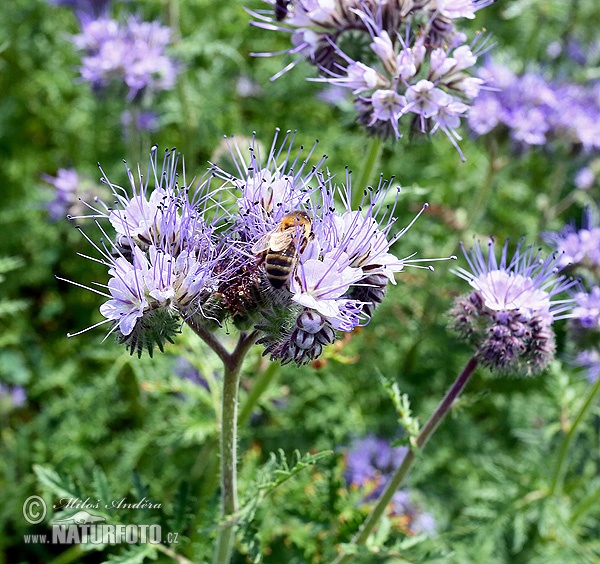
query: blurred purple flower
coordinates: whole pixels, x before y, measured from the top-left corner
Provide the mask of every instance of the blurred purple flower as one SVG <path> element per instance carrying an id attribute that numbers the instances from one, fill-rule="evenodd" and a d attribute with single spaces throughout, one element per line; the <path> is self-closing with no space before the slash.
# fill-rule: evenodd
<path id="1" fill-rule="evenodd" d="M 589 293 L 585 292 L 577 292 L 575 295 L 576 304 L 573 310 L 573 321 L 579 324 L 583 329 L 596 330 L 600 330 L 600 286 L 594 286 Z"/>
<path id="2" fill-rule="evenodd" d="M 56 177 L 46 174 L 41 175 L 42 180 L 54 188 L 54 198 L 47 204 L 47 208 L 49 216 L 52 221 L 58 221 L 66 218 L 79 216 L 85 210 L 85 206 L 81 201 L 92 198 L 98 191 L 98 186 L 87 178 L 81 175 L 74 169 L 64 169 L 62 168 L 57 171 Z"/>
<path id="3" fill-rule="evenodd" d="M 152 133 L 158 131 L 159 127 L 159 117 L 156 112 L 148 110 L 136 112 L 129 110 L 125 110 L 121 115 L 121 123 L 124 128 L 126 133 L 130 127 L 135 126 L 136 131 L 141 132 L 147 132 Z"/>
<path id="4" fill-rule="evenodd" d="M 27 399 L 27 395 L 24 387 L 18 385 L 14 386 L 9 385 L 0 383 L 0 397 L 9 397 L 12 407 L 17 408 L 22 407 L 26 403 Z"/>
<path id="5" fill-rule="evenodd" d="M 130 101 L 145 91 L 169 90 L 173 88 L 178 70 L 174 61 L 165 53 L 171 39 L 171 33 L 168 27 L 163 26 L 158 22 L 143 22 L 132 16 L 123 24 L 107 17 L 101 17 L 97 19 L 81 18 L 82 33 L 73 37 L 73 43 L 85 53 L 82 59 L 81 74 L 82 78 L 96 88 L 106 88 L 110 83 L 120 84 L 124 83 L 129 89 L 127 97 Z"/>
<path id="6" fill-rule="evenodd" d="M 577 173 L 574 180 L 575 185 L 578 189 L 583 190 L 589 190 L 594 184 L 596 180 L 596 176 L 593 170 L 589 167 L 582 167 Z"/>
<path id="7" fill-rule="evenodd" d="M 520 146 L 545 145 L 553 141 L 580 146 L 589 151 L 600 149 L 600 87 L 596 84 L 581 85 L 564 82 L 551 82 L 540 74 L 529 72 L 521 76 L 517 76 L 505 67 L 489 61 L 479 72 L 479 76 L 489 87 L 477 97 L 469 114 L 469 126 L 475 135 L 487 134 L 498 128 L 507 129 L 513 142 Z"/>
<path id="8" fill-rule="evenodd" d="M 577 366 L 584 367 L 587 371 L 587 378 L 590 383 L 595 383 L 600 375 L 600 352 L 595 349 L 589 349 L 578 353 L 574 363 Z"/>
<path id="9" fill-rule="evenodd" d="M 388 441 L 372 435 L 368 435 L 356 442 L 346 454 L 346 467 L 344 475 L 347 485 L 365 492 L 364 502 L 372 501 L 380 495 L 395 471 L 401 464 L 407 452 L 407 447 L 391 447 Z M 435 532 L 435 521 L 432 515 L 424 512 L 411 500 L 408 490 L 404 489 L 395 491 L 390 509 L 390 517 L 400 517 L 402 527 L 408 534 L 416 534 L 423 533 L 432 536 Z"/>
<path id="10" fill-rule="evenodd" d="M 180 356 L 175 359 L 174 374 L 179 377 L 200 386 L 208 391 L 209 389 L 208 382 L 201 374 L 197 368 L 189 361 L 184 357 Z"/>
<path id="11" fill-rule="evenodd" d="M 70 7 L 80 16 L 85 14 L 97 17 L 108 13 L 111 4 L 111 0 L 48 0 L 50 4 Z"/>
<path id="12" fill-rule="evenodd" d="M 592 215 L 591 210 L 587 209 L 583 216 L 582 228 L 578 230 L 573 224 L 567 225 L 561 232 L 549 232 L 543 233 L 543 237 L 546 242 L 556 250 L 558 265 L 562 267 L 570 266 L 594 269 L 600 266 L 600 228 Z"/>

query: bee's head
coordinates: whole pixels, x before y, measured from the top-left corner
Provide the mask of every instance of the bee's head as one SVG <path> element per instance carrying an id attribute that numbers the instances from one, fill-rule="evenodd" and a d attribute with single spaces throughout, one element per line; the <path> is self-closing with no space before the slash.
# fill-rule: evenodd
<path id="1" fill-rule="evenodd" d="M 312 221 L 308 213 L 301 211 L 295 211 L 283 217 L 281 221 L 280 228 L 282 231 L 287 229 L 296 227 L 303 226 L 307 235 L 311 232 Z"/>

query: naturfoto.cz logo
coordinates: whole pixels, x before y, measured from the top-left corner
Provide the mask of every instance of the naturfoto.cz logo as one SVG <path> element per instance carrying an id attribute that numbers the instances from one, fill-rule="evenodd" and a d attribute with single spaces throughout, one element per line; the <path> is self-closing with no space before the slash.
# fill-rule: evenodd
<path id="1" fill-rule="evenodd" d="M 178 544 L 178 533 L 169 532 L 163 540 L 161 525 L 151 524 L 112 524 L 106 523 L 106 518 L 82 509 L 67 517 L 52 521 L 50 534 L 36 534 L 24 535 L 24 543 L 29 544 L 62 544 L 66 545 L 81 544 L 159 544 L 165 540 L 167 544 Z M 23 505 L 23 514 L 28 522 L 34 524 L 40 523 L 46 515 L 46 504 L 40 496 L 30 496 Z M 76 503 L 71 499 L 68 508 L 91 506 L 87 503 Z M 116 507 L 116 501 L 115 504 L 106 507 Z M 159 508 L 161 504 L 153 504 Z M 61 504 L 60 508 L 66 507 Z"/>

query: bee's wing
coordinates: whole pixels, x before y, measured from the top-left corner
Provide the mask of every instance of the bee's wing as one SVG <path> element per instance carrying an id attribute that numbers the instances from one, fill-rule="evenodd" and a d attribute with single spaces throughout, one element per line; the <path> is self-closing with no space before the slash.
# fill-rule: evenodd
<path id="1" fill-rule="evenodd" d="M 272 234 L 270 238 L 269 245 L 269 249 L 276 252 L 285 250 L 292 244 L 296 230 L 296 227 L 291 227 L 282 231 L 278 231 Z"/>
<path id="2" fill-rule="evenodd" d="M 256 254 L 260 254 L 266 252 L 270 247 L 270 242 L 273 232 L 270 232 L 261 237 L 258 241 L 255 242 L 251 249 L 252 253 Z"/>

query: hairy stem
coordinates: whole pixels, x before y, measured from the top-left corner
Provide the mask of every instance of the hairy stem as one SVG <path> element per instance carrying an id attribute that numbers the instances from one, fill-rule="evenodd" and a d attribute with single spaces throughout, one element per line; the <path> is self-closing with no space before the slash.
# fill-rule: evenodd
<path id="1" fill-rule="evenodd" d="M 237 476 L 237 432 L 238 394 L 241 368 L 245 357 L 258 335 L 254 332 L 249 334 L 242 333 L 234 350 L 223 362 L 224 366 L 220 444 L 221 509 L 222 525 L 219 530 L 213 560 L 214 564 L 227 564 L 230 560 L 233 548 L 235 531 L 235 522 L 231 519 L 238 511 Z"/>
<path id="2" fill-rule="evenodd" d="M 357 545 L 365 544 L 369 536 L 390 502 L 394 494 L 408 474 L 418 453 L 424 448 L 430 438 L 449 411 L 454 401 L 459 395 L 466 385 L 477 366 L 477 360 L 474 355 L 468 362 L 463 371 L 457 378 L 417 437 L 415 444 L 407 453 L 401 465 L 395 472 L 365 521 L 358 532 L 352 540 L 352 544 Z M 334 562 L 338 564 L 349 562 L 353 556 L 349 554 L 342 554 Z"/>

